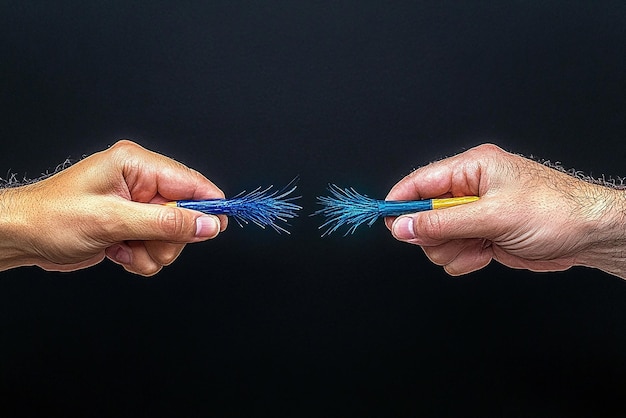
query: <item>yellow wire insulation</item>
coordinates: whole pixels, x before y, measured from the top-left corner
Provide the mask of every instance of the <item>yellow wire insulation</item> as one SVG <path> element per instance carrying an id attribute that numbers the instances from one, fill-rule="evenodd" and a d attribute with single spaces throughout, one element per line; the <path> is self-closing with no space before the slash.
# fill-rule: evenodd
<path id="1" fill-rule="evenodd" d="M 473 202 L 478 200 L 480 198 L 477 196 L 463 196 L 465 197 L 460 197 L 437 199 L 432 199 L 432 208 L 437 209 L 446 208 Z"/>

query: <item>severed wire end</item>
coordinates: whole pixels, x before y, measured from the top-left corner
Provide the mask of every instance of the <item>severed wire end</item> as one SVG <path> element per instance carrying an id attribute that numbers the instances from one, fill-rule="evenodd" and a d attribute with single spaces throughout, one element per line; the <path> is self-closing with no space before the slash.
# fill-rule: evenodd
<path id="1" fill-rule="evenodd" d="M 323 237 L 331 234 L 344 226 L 348 227 L 347 231 L 344 236 L 351 234 L 362 224 L 372 225 L 380 215 L 380 201 L 368 197 L 359 193 L 352 188 L 341 188 L 334 184 L 329 184 L 328 190 L 332 196 L 317 196 L 318 203 L 324 207 L 316 211 L 311 215 L 322 215 L 326 218 L 325 222 L 317 229 L 326 229 L 321 236 Z"/>
<path id="2" fill-rule="evenodd" d="M 177 201 L 176 206 L 199 211 L 208 214 L 222 214 L 233 217 L 240 226 L 252 223 L 262 228 L 269 226 L 279 233 L 288 233 L 289 220 L 298 216 L 297 212 L 303 208 L 293 202 L 302 196 L 290 196 L 297 188 L 298 176 L 281 189 L 272 190 L 273 185 L 264 189 L 260 187 L 248 193 L 244 191 L 232 198 L 228 199 L 186 200 Z"/>

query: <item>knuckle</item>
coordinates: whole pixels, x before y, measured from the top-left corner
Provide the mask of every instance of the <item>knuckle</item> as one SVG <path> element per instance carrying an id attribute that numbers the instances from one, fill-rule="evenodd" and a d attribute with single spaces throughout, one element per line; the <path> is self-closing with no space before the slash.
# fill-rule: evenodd
<path id="1" fill-rule="evenodd" d="M 496 145 L 491 143 L 486 143 L 478 146 L 474 149 L 477 151 L 488 154 L 496 154 L 504 152 L 503 149 Z"/>
<path id="2" fill-rule="evenodd" d="M 117 159 L 124 162 L 128 160 L 128 159 L 133 153 L 132 149 L 134 148 L 135 144 L 130 141 L 126 140 L 120 140 L 110 147 L 108 151 Z"/>
<path id="3" fill-rule="evenodd" d="M 436 247 L 429 247 L 423 249 L 430 261 L 437 265 L 442 266 L 448 264 L 451 260 L 450 256 Z"/>
<path id="4" fill-rule="evenodd" d="M 123 168 L 125 173 L 140 169 L 142 166 L 143 154 L 142 152 L 143 148 L 137 144 L 129 140 L 120 140 L 108 149 L 107 152 L 111 153 L 112 161 L 115 161 L 117 165 Z"/>
<path id="5" fill-rule="evenodd" d="M 426 237 L 433 240 L 440 240 L 444 239 L 444 232 L 443 222 L 437 210 L 431 211 L 418 218 L 418 221 L 413 225 L 416 229 L 415 233 L 419 236 Z"/>
<path id="6" fill-rule="evenodd" d="M 161 230 L 167 235 L 171 237 L 179 237 L 185 235 L 188 229 L 185 218 L 180 210 L 176 208 L 165 208 L 159 213 L 158 224 Z"/>
<path id="7" fill-rule="evenodd" d="M 161 265 L 166 266 L 171 264 L 175 261 L 176 257 L 176 254 L 161 254 L 158 256 L 156 261 L 160 263 Z"/>
<path id="8" fill-rule="evenodd" d="M 132 141 L 131 141 L 127 139 L 122 139 L 117 141 L 114 145 L 110 147 L 111 150 L 118 151 L 128 151 L 129 149 L 133 149 L 138 147 L 138 145 Z"/>
<path id="9" fill-rule="evenodd" d="M 123 264 L 124 269 L 132 273 L 146 277 L 152 276 L 156 274 L 161 270 L 163 266 L 159 264 L 152 260 L 142 259 L 138 260 L 134 260 L 129 264 Z"/>
<path id="10" fill-rule="evenodd" d="M 159 253 L 154 255 L 155 261 L 161 265 L 166 266 L 172 264 L 176 259 L 180 253 L 181 249 L 173 247 L 167 247 L 169 248 L 162 249 Z"/>
<path id="11" fill-rule="evenodd" d="M 465 271 L 462 271 L 457 268 L 453 263 L 444 266 L 444 271 L 449 275 L 454 277 L 462 275 L 466 273 Z"/>
<path id="12" fill-rule="evenodd" d="M 156 275 L 162 268 L 162 266 L 154 264 L 149 264 L 151 265 L 132 266 L 129 271 L 133 273 L 138 274 L 145 277 L 150 277 Z"/>

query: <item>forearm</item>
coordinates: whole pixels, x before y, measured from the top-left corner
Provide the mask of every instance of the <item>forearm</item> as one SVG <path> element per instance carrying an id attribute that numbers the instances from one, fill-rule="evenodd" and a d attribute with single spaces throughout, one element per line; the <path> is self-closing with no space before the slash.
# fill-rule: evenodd
<path id="1" fill-rule="evenodd" d="M 27 226 L 25 211 L 22 206 L 22 202 L 26 191 L 26 187 L 14 188 L 0 189 L 0 271 L 24 265 L 32 264 L 29 259 L 23 240 L 23 234 Z"/>
<path id="2" fill-rule="evenodd" d="M 626 191 L 612 189 L 601 186 L 593 186 L 597 195 L 594 220 L 595 228 L 588 234 L 586 250 L 581 252 L 577 258 L 576 264 L 596 268 L 617 276 L 626 279 Z"/>

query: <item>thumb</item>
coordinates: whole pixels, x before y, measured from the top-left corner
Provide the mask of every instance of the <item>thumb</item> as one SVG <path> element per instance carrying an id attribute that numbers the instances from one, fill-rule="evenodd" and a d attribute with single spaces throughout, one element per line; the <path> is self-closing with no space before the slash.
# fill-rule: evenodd
<path id="1" fill-rule="evenodd" d="M 119 226 L 113 229 L 112 241 L 116 242 L 128 240 L 155 241 L 161 241 L 179 243 L 186 243 L 197 242 L 216 237 L 220 231 L 220 221 L 218 217 L 191 210 L 155 204 L 151 204 L 128 201 L 123 201 L 118 213 L 122 214 Z"/>
<path id="2" fill-rule="evenodd" d="M 393 236 L 400 241 L 407 241 L 414 244 L 425 246 L 436 246 L 455 239 L 482 238 L 490 238 L 494 229 L 487 220 L 482 202 L 481 201 L 465 205 L 442 209 L 437 209 L 398 217 L 393 223 L 391 228 Z"/>

